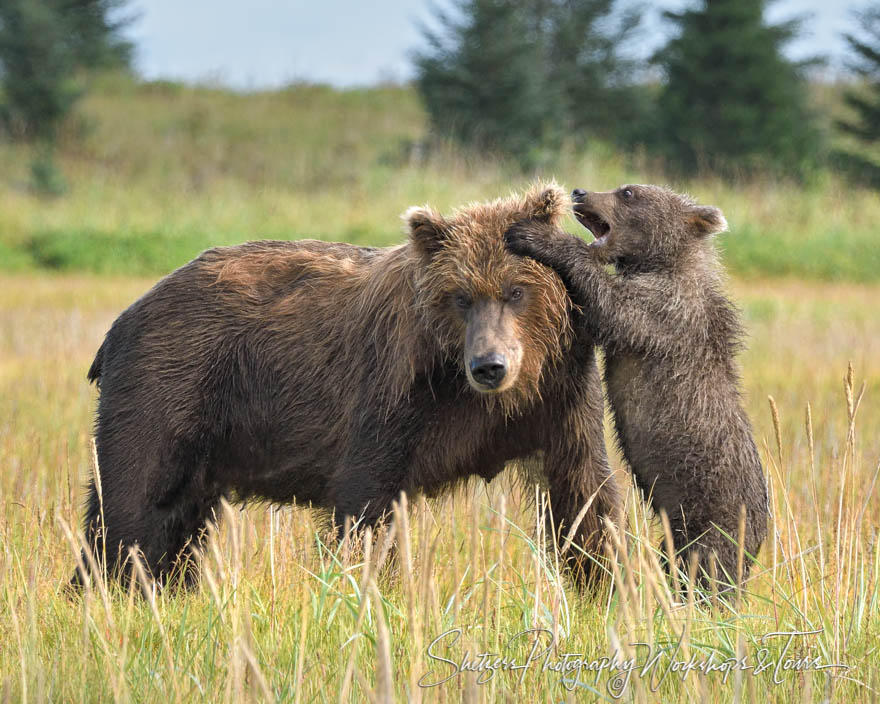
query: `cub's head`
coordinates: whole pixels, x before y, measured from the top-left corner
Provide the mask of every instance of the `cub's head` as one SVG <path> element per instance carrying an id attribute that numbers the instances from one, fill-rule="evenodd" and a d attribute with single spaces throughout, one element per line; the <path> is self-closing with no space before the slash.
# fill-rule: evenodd
<path id="1" fill-rule="evenodd" d="M 512 224 L 526 220 L 556 225 L 570 212 L 571 203 L 567 194 L 555 184 L 538 184 L 524 194 L 485 203 L 472 204 L 445 216 L 425 207 L 412 207 L 404 216 L 408 226 L 412 252 L 417 262 L 417 301 L 442 351 L 459 362 L 473 391 L 500 402 L 507 411 L 538 394 L 540 378 L 548 365 L 555 363 L 571 336 L 570 303 L 564 287 L 557 274 L 529 259 L 514 256 L 504 248 L 504 233 Z"/>
<path id="2" fill-rule="evenodd" d="M 683 253 L 705 241 L 708 237 L 727 229 L 727 223 L 721 211 L 717 207 L 697 205 L 689 198 L 662 187 L 653 185 L 625 185 L 613 191 L 591 192 L 575 189 L 572 194 L 575 215 L 579 222 L 592 232 L 596 240 L 591 244 L 600 262 L 626 265 L 648 262 L 667 263 L 676 261 Z"/>

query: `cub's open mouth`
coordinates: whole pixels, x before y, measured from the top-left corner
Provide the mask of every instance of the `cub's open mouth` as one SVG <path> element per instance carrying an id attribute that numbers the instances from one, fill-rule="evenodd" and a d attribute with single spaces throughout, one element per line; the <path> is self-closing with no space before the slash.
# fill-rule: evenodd
<path id="1" fill-rule="evenodd" d="M 586 228 L 592 233 L 595 239 L 590 245 L 601 245 L 605 243 L 610 232 L 611 228 L 607 221 L 602 218 L 597 212 L 590 210 L 583 204 L 576 204 L 573 209 L 576 219 Z"/>

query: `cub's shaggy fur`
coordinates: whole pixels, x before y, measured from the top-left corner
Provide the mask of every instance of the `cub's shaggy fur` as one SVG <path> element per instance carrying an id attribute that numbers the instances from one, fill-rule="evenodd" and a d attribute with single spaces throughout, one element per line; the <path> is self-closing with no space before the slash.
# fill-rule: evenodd
<path id="1" fill-rule="evenodd" d="M 338 524 L 345 515 L 378 522 L 402 491 L 434 494 L 473 474 L 490 479 L 513 461 L 542 466 L 557 531 L 565 538 L 584 504 L 593 501 L 575 536 L 576 545 L 591 555 L 602 555 L 602 519 L 613 514 L 618 498 L 603 444 L 601 384 L 587 327 L 577 323 L 563 284 L 551 270 L 506 252 L 502 235 L 515 222 L 557 223 L 570 209 L 569 196 L 553 185 L 537 187 L 526 195 L 469 206 L 446 218 L 427 208 L 412 208 L 406 216 L 411 236 L 406 244 L 381 250 L 314 241 L 260 242 L 210 250 L 165 278 L 118 317 L 100 348 L 88 376 L 100 386 L 96 436 L 103 499 L 91 485 L 84 527 L 97 555 L 107 554 L 109 563 L 124 561 L 129 547 L 137 545 L 153 573 L 163 578 L 190 552 L 222 497 L 311 504 L 335 515 Z M 569 551 L 580 578 L 588 577 L 589 563 L 575 547 Z"/>
<path id="2" fill-rule="evenodd" d="M 748 419 L 742 407 L 735 354 L 739 350 L 742 332 L 736 311 L 723 292 L 720 270 L 711 236 L 727 228 L 719 209 L 695 204 L 687 198 L 656 186 L 635 185 L 604 193 L 574 192 L 576 216 L 597 238 L 589 244 L 560 230 L 554 223 L 518 223 L 506 236 L 511 251 L 546 264 L 561 276 L 576 303 L 584 309 L 583 324 L 604 349 L 606 388 L 620 446 L 641 488 L 669 517 L 677 552 L 701 551 L 701 568 L 709 570 L 709 555 L 714 553 L 722 569 L 719 575 L 728 584 L 736 579 L 741 506 L 746 508 L 744 551 L 754 556 L 767 533 L 768 503 L 765 481 Z M 614 264 L 617 276 L 605 272 L 606 264 Z"/>

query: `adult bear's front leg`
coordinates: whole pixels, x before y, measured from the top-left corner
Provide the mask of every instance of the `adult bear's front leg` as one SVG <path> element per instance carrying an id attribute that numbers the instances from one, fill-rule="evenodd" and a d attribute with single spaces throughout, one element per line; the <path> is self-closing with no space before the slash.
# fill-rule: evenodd
<path id="1" fill-rule="evenodd" d="M 553 429 L 545 437 L 544 454 L 544 473 L 548 486 L 554 536 L 567 567 L 580 585 L 589 586 L 597 582 L 606 574 L 608 534 L 607 522 L 620 526 L 621 495 L 617 480 L 609 465 L 604 436 L 604 402 L 598 368 L 595 361 L 592 343 L 585 330 L 581 329 L 572 352 L 572 366 L 563 390 L 556 390 L 561 396 L 560 414 L 548 421 L 546 427 Z M 577 521 L 585 507 L 584 515 Z"/>
<path id="2" fill-rule="evenodd" d="M 414 449 L 418 444 L 419 436 L 424 430 L 413 412 L 413 406 L 405 404 L 390 410 L 387 415 L 381 409 L 365 413 L 359 418 L 358 425 L 351 429 L 349 443 L 336 470 L 328 482 L 325 504 L 334 512 L 337 527 L 341 532 L 346 516 L 361 523 L 362 527 L 378 525 L 390 514 L 393 502 L 400 500 L 401 491 L 410 492 L 418 488 L 418 482 L 413 475 Z"/>
<path id="3" fill-rule="evenodd" d="M 391 465 L 379 466 L 353 465 L 348 466 L 345 472 L 332 483 L 331 494 L 331 502 L 335 524 L 341 539 L 346 517 L 359 524 L 361 528 L 375 527 L 385 521 L 390 515 L 394 500 L 399 502 L 401 493 L 405 489 L 404 478 Z"/>
<path id="4" fill-rule="evenodd" d="M 606 522 L 620 526 L 620 493 L 618 485 L 603 452 L 597 455 L 584 449 L 560 448 L 545 457 L 545 472 L 547 477 L 551 515 L 547 519 L 566 567 L 580 586 L 593 587 L 607 574 L 608 547 L 613 547 Z M 579 523 L 578 518 L 587 507 Z M 576 531 L 571 532 L 577 522 Z"/>

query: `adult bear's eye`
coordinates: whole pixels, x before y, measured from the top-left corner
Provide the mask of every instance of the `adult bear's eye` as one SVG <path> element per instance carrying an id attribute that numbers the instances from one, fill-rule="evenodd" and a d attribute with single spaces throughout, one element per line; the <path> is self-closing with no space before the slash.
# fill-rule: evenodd
<path id="1" fill-rule="evenodd" d="M 515 287 L 511 289 L 509 296 L 509 300 L 514 301 L 520 300 L 523 296 L 523 289 L 520 287 Z"/>
<path id="2" fill-rule="evenodd" d="M 621 194 L 624 199 L 631 199 L 634 195 L 633 190 L 629 188 L 626 188 L 622 190 Z"/>
<path id="3" fill-rule="evenodd" d="M 462 310 L 467 310 L 470 306 L 470 300 L 466 295 L 459 293 L 454 298 L 455 306 Z"/>

